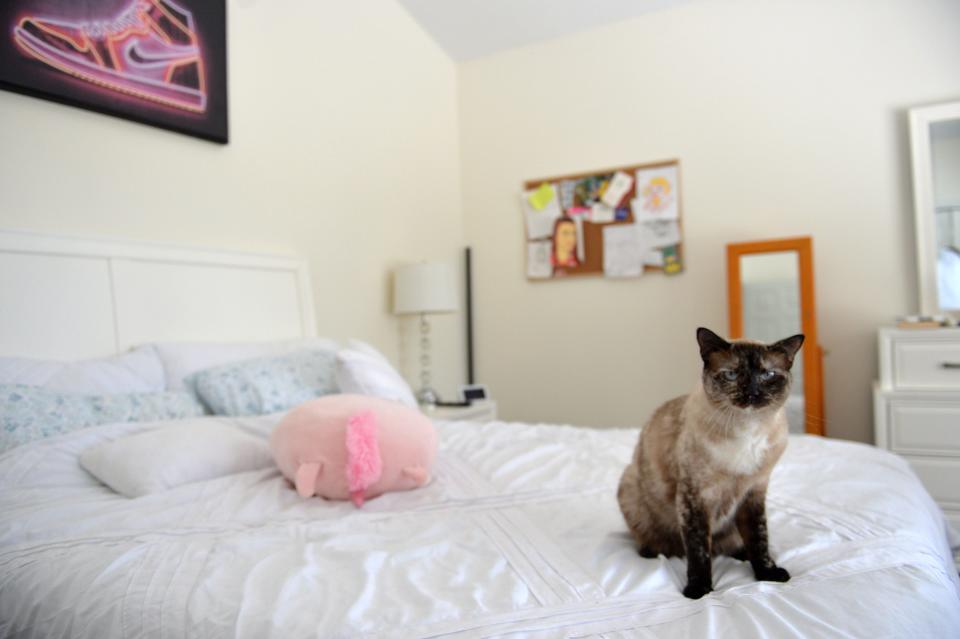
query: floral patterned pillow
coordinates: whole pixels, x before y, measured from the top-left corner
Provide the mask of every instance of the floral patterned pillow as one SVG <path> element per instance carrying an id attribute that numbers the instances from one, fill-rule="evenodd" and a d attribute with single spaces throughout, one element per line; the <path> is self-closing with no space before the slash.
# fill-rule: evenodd
<path id="1" fill-rule="evenodd" d="M 335 354 L 332 350 L 299 350 L 282 356 L 252 359 L 211 368 L 196 373 L 187 379 L 205 406 L 216 415 L 240 416 L 259 415 L 286 410 L 298 404 L 320 396 L 338 392 L 335 377 Z"/>
<path id="2" fill-rule="evenodd" d="M 72 394 L 48 390 L 40 387 L 18 384 L 0 384 L 0 452 L 36 440 L 95 425 L 120 422 L 135 422 L 185 418 L 204 414 L 203 407 L 191 394 L 182 392 L 136 393 L 97 395 Z"/>

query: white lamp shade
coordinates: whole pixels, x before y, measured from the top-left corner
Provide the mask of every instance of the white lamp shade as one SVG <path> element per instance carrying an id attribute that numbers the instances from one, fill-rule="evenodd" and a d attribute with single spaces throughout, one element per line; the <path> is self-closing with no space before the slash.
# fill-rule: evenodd
<path id="1" fill-rule="evenodd" d="M 398 268 L 394 274 L 394 314 L 419 313 L 436 313 L 453 312 L 457 310 L 457 296 L 453 272 L 449 265 L 444 263 L 431 262 L 412 264 Z"/>

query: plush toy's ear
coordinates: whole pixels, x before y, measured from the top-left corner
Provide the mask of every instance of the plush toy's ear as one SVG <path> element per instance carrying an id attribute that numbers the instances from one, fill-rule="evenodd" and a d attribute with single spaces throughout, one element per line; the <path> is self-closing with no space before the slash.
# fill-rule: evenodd
<path id="1" fill-rule="evenodd" d="M 316 493 L 316 483 L 323 469 L 323 461 L 315 461 L 302 463 L 298 467 L 295 478 L 295 484 L 298 494 L 302 497 L 313 497 Z"/>
<path id="2" fill-rule="evenodd" d="M 404 468 L 402 472 L 404 476 L 408 477 L 414 481 L 417 486 L 424 486 L 430 479 L 429 471 L 425 468 L 421 466 L 412 466 Z"/>

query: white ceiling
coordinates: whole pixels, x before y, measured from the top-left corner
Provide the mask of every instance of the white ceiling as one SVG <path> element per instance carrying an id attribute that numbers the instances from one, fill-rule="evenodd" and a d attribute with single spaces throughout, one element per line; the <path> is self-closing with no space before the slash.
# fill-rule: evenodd
<path id="1" fill-rule="evenodd" d="M 679 5 L 690 0 L 398 0 L 414 18 L 454 60 L 461 61 L 479 57 L 507 49 L 582 31 L 604 24 Z"/>

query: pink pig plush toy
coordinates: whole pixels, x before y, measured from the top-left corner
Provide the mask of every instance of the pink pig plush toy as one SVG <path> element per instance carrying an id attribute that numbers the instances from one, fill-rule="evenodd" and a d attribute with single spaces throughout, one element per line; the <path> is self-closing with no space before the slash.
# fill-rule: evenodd
<path id="1" fill-rule="evenodd" d="M 344 500 L 351 499 L 358 508 L 364 501 L 390 491 L 407 490 L 425 485 L 430 480 L 430 470 L 436 455 L 437 439 L 432 422 L 420 412 L 393 401 L 358 395 L 330 395 L 306 402 L 292 409 L 281 421 L 271 435 L 271 448 L 275 459 L 284 476 L 293 482 L 298 493 L 305 498 L 317 495 L 330 499 Z"/>

